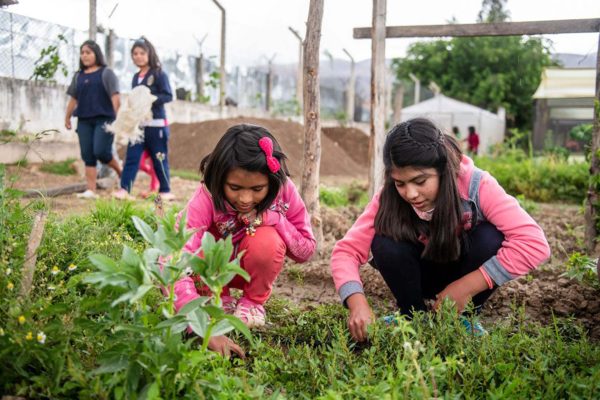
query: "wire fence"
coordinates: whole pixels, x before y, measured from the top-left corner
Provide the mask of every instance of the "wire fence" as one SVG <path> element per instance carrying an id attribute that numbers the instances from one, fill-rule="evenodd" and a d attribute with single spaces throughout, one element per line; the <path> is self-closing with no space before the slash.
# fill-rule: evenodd
<path id="1" fill-rule="evenodd" d="M 79 47 L 88 37 L 88 32 L 16 14 L 0 9 L 0 76 L 25 80 L 32 79 L 36 62 L 40 57 L 42 50 L 52 46 L 57 46 L 60 59 L 66 66 L 66 75 L 59 69 L 52 80 L 59 84 L 68 85 L 74 74 L 79 68 Z M 200 59 L 197 55 L 187 54 L 176 49 L 157 47 L 163 70 L 167 73 L 171 86 L 179 99 L 205 102 L 209 104 L 217 104 L 219 99 L 219 91 L 216 85 L 218 78 L 214 74 L 219 69 L 212 57 L 203 57 L 203 72 L 204 92 L 202 98 L 198 94 L 198 81 L 197 72 Z M 237 105 L 244 108 L 266 108 L 267 66 L 231 68 L 226 77 L 226 94 Z M 114 36 L 109 46 L 107 33 L 98 31 L 96 41 L 104 50 L 105 56 L 112 59 L 112 68 L 119 79 L 122 92 L 128 92 L 131 86 L 131 78 L 137 69 L 130 56 L 130 51 L 135 39 Z M 287 67 L 274 74 L 271 96 L 271 110 L 280 114 L 287 115 L 296 113 L 298 109 L 294 102 L 296 82 L 296 69 Z M 325 88 L 322 81 L 322 108 L 332 114 L 343 109 L 343 101 L 344 91 L 335 85 Z M 65 41 L 59 40 L 60 36 L 64 37 Z"/>

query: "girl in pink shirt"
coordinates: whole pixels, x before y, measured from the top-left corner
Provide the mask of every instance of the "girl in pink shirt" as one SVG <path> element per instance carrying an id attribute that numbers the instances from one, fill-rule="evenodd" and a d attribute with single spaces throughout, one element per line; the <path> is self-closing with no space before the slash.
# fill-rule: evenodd
<path id="1" fill-rule="evenodd" d="M 285 162 L 286 158 L 275 138 L 264 127 L 241 124 L 229 128 L 211 153 L 202 160 L 200 168 L 204 179 L 184 210 L 187 216 L 187 228 L 196 231 L 185 246 L 186 251 L 193 253 L 199 249 L 203 235 L 207 232 L 219 239 L 231 236 L 237 253 L 244 251 L 240 265 L 252 278 L 248 283 L 240 276 L 236 276 L 223 291 L 222 300 L 224 310 L 235 315 L 250 327 L 264 326 L 266 313 L 263 305 L 270 297 L 273 284 L 280 272 L 286 255 L 297 262 L 307 261 L 314 253 L 316 242 L 312 232 L 308 213 L 300 196 L 289 175 Z M 177 310 L 201 295 L 209 295 L 199 279 L 193 276 L 189 276 L 175 283 L 175 306 Z M 241 289 L 243 293 L 239 301 L 230 295 L 229 288 Z"/>
<path id="2" fill-rule="evenodd" d="M 444 135 L 430 120 L 418 118 L 397 125 L 388 133 L 383 151 L 385 174 L 384 186 L 374 197 L 346 235 L 334 247 L 331 264 L 334 281 L 342 300 L 350 309 L 348 324 L 352 336 L 360 342 L 366 339 L 367 327 L 372 321 L 373 315 L 362 289 L 358 268 L 369 260 L 369 251 L 373 256 L 372 262 L 379 271 L 396 299 L 400 312 L 410 316 L 413 311 L 427 310 L 425 301 L 431 298 L 435 310 L 445 297 L 454 301 L 459 313 L 471 299 L 476 307 L 480 307 L 498 286 L 535 268 L 549 257 L 550 250 L 543 232 L 533 219 L 522 209 L 515 198 L 508 195 L 492 176 L 474 166 L 471 159 L 463 155 L 454 137 Z M 466 326 L 474 334 L 486 332 L 480 327 Z"/>

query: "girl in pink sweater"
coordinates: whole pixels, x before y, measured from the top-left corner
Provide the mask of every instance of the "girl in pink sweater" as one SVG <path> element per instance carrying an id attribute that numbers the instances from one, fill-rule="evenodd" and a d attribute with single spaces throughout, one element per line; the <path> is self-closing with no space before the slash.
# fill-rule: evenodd
<path id="1" fill-rule="evenodd" d="M 297 262 L 306 262 L 314 253 L 316 242 L 312 232 L 308 213 L 300 196 L 289 175 L 285 162 L 286 158 L 275 138 L 263 127 L 241 124 L 229 128 L 211 153 L 202 160 L 200 169 L 204 179 L 185 208 L 188 228 L 196 231 L 184 248 L 191 253 L 198 251 L 204 232 L 209 232 L 217 239 L 231 236 L 237 253 L 244 251 L 240 265 L 252 278 L 248 283 L 240 276 L 236 276 L 223 291 L 222 300 L 224 310 L 235 315 L 250 327 L 265 325 L 265 310 L 263 306 L 270 296 L 273 284 L 280 272 L 286 255 Z M 197 277 L 189 276 L 176 282 L 174 290 L 176 297 L 175 306 L 177 310 L 201 295 L 210 295 Z M 229 288 L 241 289 L 243 293 L 239 301 L 230 295 Z"/>
<path id="2" fill-rule="evenodd" d="M 393 127 L 387 136 L 383 151 L 385 174 L 384 186 L 374 197 L 346 235 L 334 247 L 331 263 L 334 282 L 343 302 L 350 310 L 348 325 L 354 340 L 363 341 L 367 336 L 367 327 L 373 320 L 373 314 L 364 294 L 358 268 L 369 260 L 369 251 L 373 256 L 372 264 L 378 269 L 395 298 L 400 312 L 410 316 L 413 311 L 427 310 L 426 299 L 436 300 L 432 308 L 437 309 L 444 298 L 453 300 L 460 313 L 471 299 L 476 307 L 480 307 L 497 287 L 537 267 L 549 257 L 550 250 L 543 232 L 533 219 L 522 209 L 515 198 L 507 194 L 492 176 L 474 166 L 472 160 L 462 154 L 455 139 L 442 133 L 432 122 L 426 119 L 413 119 Z M 466 326 L 472 333 L 485 332 L 481 327 Z"/>

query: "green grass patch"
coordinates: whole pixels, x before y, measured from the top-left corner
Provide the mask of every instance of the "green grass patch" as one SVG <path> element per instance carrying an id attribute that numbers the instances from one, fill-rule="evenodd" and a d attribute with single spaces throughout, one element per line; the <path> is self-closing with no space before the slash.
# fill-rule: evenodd
<path id="1" fill-rule="evenodd" d="M 201 180 L 201 176 L 199 172 L 197 171 L 186 170 L 178 169 L 171 169 L 170 172 L 170 176 L 175 176 L 184 179 L 196 181 L 200 181 Z"/>
<path id="2" fill-rule="evenodd" d="M 319 199 L 322 205 L 333 208 L 353 205 L 363 207 L 368 203 L 369 199 L 368 193 L 366 185 L 356 182 L 350 184 L 337 187 L 333 187 L 321 186 L 319 190 Z"/>
<path id="3" fill-rule="evenodd" d="M 72 164 L 77 160 L 73 159 L 69 159 L 59 162 L 53 162 L 43 163 L 40 168 L 41 171 L 58 175 L 68 176 L 69 175 L 75 175 L 76 171 Z"/>

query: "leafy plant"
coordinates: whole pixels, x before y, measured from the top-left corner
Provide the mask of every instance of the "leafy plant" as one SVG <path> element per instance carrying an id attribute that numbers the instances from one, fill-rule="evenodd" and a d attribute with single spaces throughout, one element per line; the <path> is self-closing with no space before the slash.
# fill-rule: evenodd
<path id="1" fill-rule="evenodd" d="M 561 275 L 573 279 L 574 279 L 588 286 L 600 289 L 600 283 L 596 268 L 598 260 L 597 259 L 593 259 L 586 255 L 578 252 L 573 252 L 566 264 L 566 272 Z"/>
<path id="2" fill-rule="evenodd" d="M 35 81 L 42 80 L 53 82 L 55 82 L 54 78 L 59 69 L 66 78 L 68 73 L 67 66 L 60 57 L 59 50 L 61 43 L 67 44 L 68 43 L 65 37 L 61 34 L 57 35 L 58 43 L 55 45 L 50 45 L 42 50 L 40 56 L 36 61 L 33 73 L 30 79 L 34 79 Z"/>
<path id="3" fill-rule="evenodd" d="M 62 175 L 67 176 L 76 174 L 76 171 L 73 166 L 74 159 L 67 159 L 67 160 L 59 162 L 43 163 L 40 168 L 40 170 L 46 172 L 58 175 Z"/>

